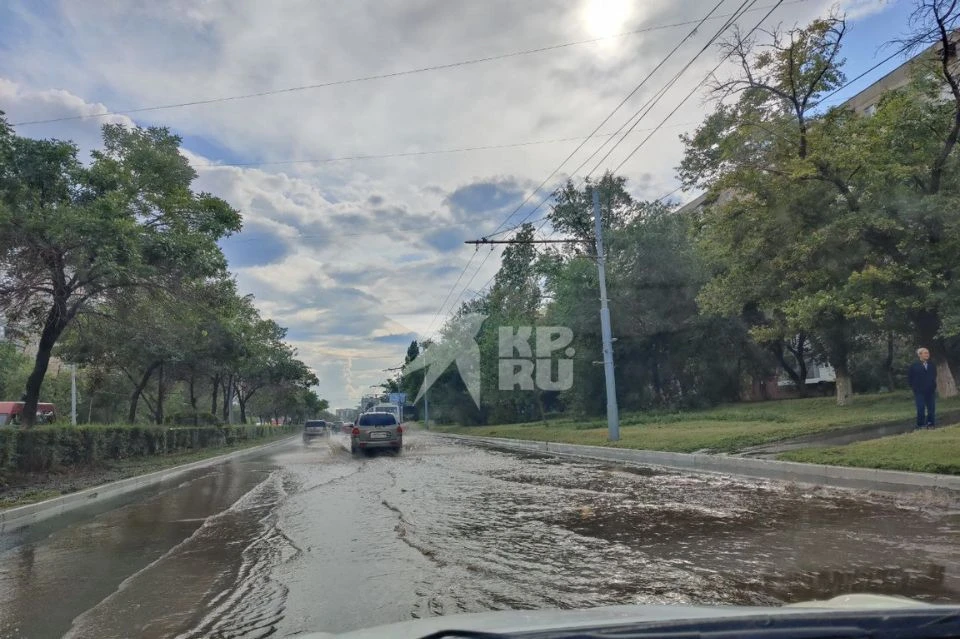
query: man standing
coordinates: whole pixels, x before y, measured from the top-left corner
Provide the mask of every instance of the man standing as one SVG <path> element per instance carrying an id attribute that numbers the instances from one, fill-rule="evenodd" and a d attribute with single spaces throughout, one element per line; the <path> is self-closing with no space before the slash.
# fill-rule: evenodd
<path id="1" fill-rule="evenodd" d="M 914 394 L 917 413 L 917 419 L 916 424 L 918 428 L 927 427 L 932 428 L 935 424 L 935 409 L 937 374 L 935 365 L 930 361 L 930 354 L 927 348 L 922 347 L 917 350 L 918 360 L 911 365 L 908 372 L 908 380 Z"/>

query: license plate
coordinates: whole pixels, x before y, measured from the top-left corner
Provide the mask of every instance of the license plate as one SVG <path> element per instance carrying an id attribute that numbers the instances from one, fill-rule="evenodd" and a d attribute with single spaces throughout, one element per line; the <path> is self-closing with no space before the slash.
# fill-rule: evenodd
<path id="1" fill-rule="evenodd" d="M 370 433 L 370 438 L 373 439 L 383 439 L 388 438 L 389 434 L 385 432 L 374 432 Z"/>

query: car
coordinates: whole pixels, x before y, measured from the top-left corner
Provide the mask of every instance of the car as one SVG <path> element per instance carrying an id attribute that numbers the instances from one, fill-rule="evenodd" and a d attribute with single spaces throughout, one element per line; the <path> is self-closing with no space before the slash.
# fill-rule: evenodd
<path id="1" fill-rule="evenodd" d="M 395 414 L 383 412 L 368 412 L 359 416 L 351 432 L 351 453 L 355 454 L 376 449 L 387 449 L 401 452 L 403 444 L 403 430 Z"/>
<path id="2" fill-rule="evenodd" d="M 323 420 L 307 420 L 304 425 L 303 436 L 305 442 L 310 440 L 315 437 L 322 437 L 328 435 L 328 424 Z"/>

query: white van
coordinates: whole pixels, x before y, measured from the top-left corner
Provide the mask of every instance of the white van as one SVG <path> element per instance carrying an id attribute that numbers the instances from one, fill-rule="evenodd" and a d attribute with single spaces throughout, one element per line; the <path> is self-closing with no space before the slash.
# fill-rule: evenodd
<path id="1" fill-rule="evenodd" d="M 386 403 L 378 403 L 366 412 L 389 413 L 395 416 L 398 423 L 401 421 L 399 408 L 396 404 Z"/>

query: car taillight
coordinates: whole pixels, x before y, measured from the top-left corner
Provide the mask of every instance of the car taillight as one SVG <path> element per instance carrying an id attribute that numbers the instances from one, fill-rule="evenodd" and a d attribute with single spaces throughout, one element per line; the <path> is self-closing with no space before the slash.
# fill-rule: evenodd
<path id="1" fill-rule="evenodd" d="M 402 434 L 403 430 L 401 425 L 400 427 L 398 424 L 396 432 L 399 434 Z"/>
<path id="2" fill-rule="evenodd" d="M 354 436 L 358 436 L 360 435 L 360 431 L 359 428 L 354 428 L 352 431 L 352 435 Z"/>

